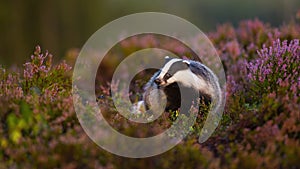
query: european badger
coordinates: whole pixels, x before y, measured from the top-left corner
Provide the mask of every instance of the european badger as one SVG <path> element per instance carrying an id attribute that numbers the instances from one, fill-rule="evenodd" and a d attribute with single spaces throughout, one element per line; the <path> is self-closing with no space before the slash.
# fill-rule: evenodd
<path id="1" fill-rule="evenodd" d="M 193 101 L 200 97 L 200 101 L 204 101 L 206 105 L 207 104 L 213 103 L 217 105 L 221 103 L 221 91 L 218 79 L 214 73 L 210 69 L 204 65 L 196 61 L 173 58 L 166 56 L 164 66 L 160 70 L 156 72 L 145 86 L 145 91 L 143 95 L 143 101 L 138 102 L 133 111 L 140 112 L 147 110 L 159 109 L 159 106 L 164 105 L 166 111 L 173 110 L 178 110 L 180 107 L 180 112 L 186 113 L 189 109 Z M 166 103 L 166 105 L 162 104 Z"/>

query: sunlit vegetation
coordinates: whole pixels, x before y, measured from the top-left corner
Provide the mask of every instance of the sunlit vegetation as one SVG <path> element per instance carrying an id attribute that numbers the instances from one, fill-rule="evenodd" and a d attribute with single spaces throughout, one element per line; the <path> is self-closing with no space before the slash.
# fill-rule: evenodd
<path id="1" fill-rule="evenodd" d="M 93 143 L 80 126 L 73 107 L 71 82 L 72 66 L 63 61 L 57 64 L 52 64 L 52 55 L 37 46 L 32 55 L 22 67 L 12 69 L 0 68 L 0 168 L 144 168 L 180 168 L 184 169 L 211 168 L 300 168 L 299 158 L 300 154 L 300 49 L 299 41 L 300 35 L 300 23 L 296 21 L 277 27 L 273 27 L 258 20 L 247 20 L 241 22 L 236 28 L 229 24 L 219 25 L 217 30 L 208 34 L 219 53 L 227 76 L 226 104 L 222 120 L 215 132 L 204 144 L 198 144 L 196 134 L 203 121 L 200 115 L 191 134 L 174 148 L 163 154 L 154 157 L 142 159 L 129 159 L 110 154 Z M 111 102 L 110 89 L 106 83 L 98 84 L 99 104 L 106 113 L 105 117 L 111 125 L 128 135 L 138 137 L 144 137 L 159 133 L 170 125 L 178 116 L 177 112 L 167 112 L 155 123 L 150 124 L 148 130 L 144 128 L 136 129 L 137 124 L 131 122 L 118 115 Z M 141 48 L 154 45 L 159 40 L 151 36 L 141 36 L 143 37 L 132 38 L 120 44 L 118 54 L 125 55 Z M 188 52 L 181 49 L 174 48 L 178 55 L 188 56 Z M 141 84 L 148 79 L 135 82 Z M 168 49 L 173 46 L 169 43 Z M 134 89 L 140 92 L 142 89 Z M 108 64 L 107 69 L 111 69 Z"/>

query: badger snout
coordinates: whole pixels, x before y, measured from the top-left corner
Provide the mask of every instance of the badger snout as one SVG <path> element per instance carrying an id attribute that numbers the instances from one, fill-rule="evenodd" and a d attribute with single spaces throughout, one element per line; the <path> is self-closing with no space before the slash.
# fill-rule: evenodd
<path id="1" fill-rule="evenodd" d="M 156 78 L 154 81 L 155 84 L 159 87 L 163 87 L 167 86 L 167 82 L 159 78 Z"/>

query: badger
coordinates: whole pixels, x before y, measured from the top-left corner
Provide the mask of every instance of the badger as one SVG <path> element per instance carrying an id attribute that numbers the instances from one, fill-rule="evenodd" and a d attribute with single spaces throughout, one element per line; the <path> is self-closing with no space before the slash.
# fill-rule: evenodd
<path id="1" fill-rule="evenodd" d="M 172 111 L 180 109 L 180 111 L 187 112 L 195 99 L 195 97 L 200 98 L 200 101 L 202 101 L 207 105 L 211 105 L 212 102 L 217 107 L 221 102 L 221 91 L 218 78 L 216 76 L 208 67 L 201 63 L 196 61 L 176 58 L 172 58 L 166 55 L 165 59 L 165 63 L 162 68 L 155 73 L 147 83 L 144 88 L 143 100 L 138 102 L 134 110 L 137 112 L 142 112 L 146 110 L 155 109 L 161 105 L 165 103 L 165 111 L 173 110 Z M 185 98 L 182 100 L 180 99 Z"/>

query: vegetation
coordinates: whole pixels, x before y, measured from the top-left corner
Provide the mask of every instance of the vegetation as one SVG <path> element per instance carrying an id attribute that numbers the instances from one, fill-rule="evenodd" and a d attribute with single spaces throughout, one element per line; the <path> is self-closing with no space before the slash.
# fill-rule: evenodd
<path id="1" fill-rule="evenodd" d="M 24 64 L 22 68 L 8 70 L 2 67 L 0 69 L 0 168 L 161 168 L 180 168 L 184 169 L 211 168 L 300 168 L 299 160 L 300 156 L 300 53 L 299 39 L 300 35 L 300 25 L 296 21 L 274 28 L 258 20 L 247 20 L 242 22 L 235 28 L 229 24 L 220 25 L 215 32 L 211 32 L 209 36 L 218 50 L 227 75 L 227 101 L 222 120 L 214 134 L 204 144 L 199 144 L 195 135 L 191 134 L 176 147 L 163 154 L 153 157 L 142 159 L 131 159 L 113 155 L 100 148 L 90 140 L 79 124 L 73 106 L 71 92 L 71 77 L 72 69 L 65 61 L 56 65 L 52 65 L 52 56 L 47 52 L 42 52 L 41 47 L 36 47 L 30 61 Z M 107 120 L 121 132 L 131 136 L 142 137 L 160 132 L 170 124 L 174 118 L 174 113 L 167 112 L 157 123 L 149 124 L 152 128 L 146 132 L 144 128 L 136 130 L 137 124 L 124 120 L 113 108 L 109 94 L 111 89 L 102 83 L 96 90 L 100 96 L 99 102 L 106 113 Z M 125 55 L 144 47 L 155 46 L 156 36 L 148 36 L 134 37 L 120 44 L 117 53 L 108 53 Z M 181 49 L 174 49 L 177 54 L 183 56 L 188 56 L 187 52 Z M 201 125 L 204 120 L 198 120 L 196 125 Z M 104 81 L 109 79 L 109 72 L 107 76 Z M 110 70 L 109 64 L 106 69 Z"/>

